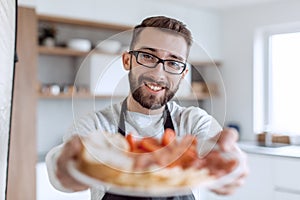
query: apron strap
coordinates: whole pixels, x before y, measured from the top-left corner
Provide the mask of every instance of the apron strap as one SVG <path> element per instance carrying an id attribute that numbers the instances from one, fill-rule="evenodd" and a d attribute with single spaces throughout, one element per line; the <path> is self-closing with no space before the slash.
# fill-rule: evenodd
<path id="1" fill-rule="evenodd" d="M 168 108 L 168 106 L 166 103 L 165 108 L 163 114 L 164 119 L 166 119 L 164 125 L 164 129 L 165 131 L 168 127 L 169 128 L 175 131 L 171 116 L 170 112 Z"/>
<path id="2" fill-rule="evenodd" d="M 127 108 L 127 98 L 123 101 L 120 114 L 118 127 L 118 131 L 121 135 L 126 136 L 125 127 L 125 116 Z"/>

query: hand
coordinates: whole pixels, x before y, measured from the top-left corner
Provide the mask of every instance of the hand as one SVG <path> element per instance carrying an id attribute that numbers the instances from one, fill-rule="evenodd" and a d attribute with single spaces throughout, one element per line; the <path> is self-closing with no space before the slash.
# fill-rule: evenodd
<path id="1" fill-rule="evenodd" d="M 237 143 L 238 137 L 238 133 L 235 129 L 231 128 L 227 128 L 222 131 L 216 136 L 218 145 L 220 148 L 220 150 L 229 153 L 233 153 L 239 156 L 240 173 L 235 177 L 231 183 L 224 185 L 223 186 L 219 188 L 214 188 L 210 190 L 214 192 L 215 193 L 221 195 L 227 195 L 231 194 L 239 187 L 243 184 L 248 174 L 248 170 L 246 154 L 240 150 L 236 143 Z"/>
<path id="2" fill-rule="evenodd" d="M 80 191 L 88 189 L 89 187 L 79 182 L 71 176 L 67 168 L 67 164 L 72 160 L 76 160 L 83 147 L 79 136 L 73 136 L 64 146 L 62 151 L 60 155 L 57 160 L 57 168 L 56 175 L 60 182 L 65 188 L 70 189 L 74 191 Z"/>

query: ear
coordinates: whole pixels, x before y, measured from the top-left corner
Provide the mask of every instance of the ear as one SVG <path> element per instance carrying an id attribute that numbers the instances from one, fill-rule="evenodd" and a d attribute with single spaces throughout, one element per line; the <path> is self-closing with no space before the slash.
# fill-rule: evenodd
<path id="1" fill-rule="evenodd" d="M 129 52 L 124 52 L 122 55 L 122 60 L 124 69 L 128 71 L 129 69 L 130 71 L 130 64 L 131 54 L 127 53 Z"/>

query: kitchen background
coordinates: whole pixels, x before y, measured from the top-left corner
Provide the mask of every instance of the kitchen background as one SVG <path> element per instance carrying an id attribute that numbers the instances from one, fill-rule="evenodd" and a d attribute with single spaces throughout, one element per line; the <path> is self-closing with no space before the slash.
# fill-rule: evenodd
<path id="1" fill-rule="evenodd" d="M 282 24 L 300 23 L 300 2 L 296 0 L 259 1 L 259 3 L 243 5 L 233 5 L 226 7 L 207 7 L 195 6 L 189 2 L 151 0 L 143 2 L 136 0 L 120 1 L 116 0 L 106 1 L 88 0 L 84 2 L 80 1 L 36 0 L 19 0 L 19 5 L 34 9 L 37 15 L 62 17 L 115 24 L 119 24 L 129 28 L 148 16 L 155 15 L 165 15 L 177 18 L 185 22 L 192 32 L 196 44 L 193 49 L 190 59 L 192 63 L 199 64 L 200 68 L 196 66 L 205 80 L 217 85 L 217 94 L 199 101 L 192 99 L 179 98 L 182 103 L 199 105 L 205 108 L 223 125 L 233 124 L 240 128 L 240 141 L 252 141 L 256 140 L 254 97 L 254 84 L 256 80 L 253 69 L 254 59 L 254 43 L 257 31 L 267 27 Z M 56 191 L 48 184 L 44 163 L 44 156 L 51 148 L 61 142 L 63 136 L 67 131 L 73 120 L 73 105 L 76 105 L 76 117 L 89 111 L 93 107 L 94 99 L 75 97 L 72 105 L 72 98 L 66 97 L 58 97 L 39 95 L 37 103 L 36 115 L 37 163 L 37 199 L 82 199 L 89 195 L 85 192 L 75 195 L 71 194 L 67 195 Z M 250 175 L 248 183 L 234 196 L 226 198 L 229 199 L 286 199 L 299 199 L 300 189 L 294 186 L 289 176 L 273 175 L 290 165 L 294 170 L 300 164 L 292 162 L 291 158 L 262 155 L 251 152 L 249 157 L 251 172 L 255 175 Z M 37 58 L 37 72 L 34 72 L 39 85 L 36 89 L 40 92 L 44 89 L 56 93 L 57 87 L 39 88 L 48 84 L 72 84 L 74 79 L 74 68 L 78 67 L 82 61 L 89 65 L 96 59 L 92 56 L 85 60 L 75 58 L 72 56 L 54 56 L 40 49 Z M 61 36 L 61 40 L 67 40 L 70 33 L 84 37 L 93 38 L 96 32 L 77 26 L 76 29 L 65 30 L 69 28 L 61 27 L 66 33 Z M 110 99 L 104 98 L 95 99 L 97 109 L 110 103 Z M 265 192 L 257 198 L 258 180 Z M 201 198 L 212 199 L 224 199 L 209 193 Z M 118 94 L 114 101 L 120 100 L 123 94 Z M 272 171 L 264 171 L 268 167 L 275 166 Z M 192 74 L 187 81 L 193 80 Z M 89 71 L 82 74 L 94 74 Z M 121 71 L 119 77 L 124 77 Z M 210 66 L 203 64 L 208 62 Z M 44 21 L 41 17 L 39 21 Z M 47 45 L 52 45 L 51 41 Z M 122 44 L 126 47 L 126 42 Z M 260 176 L 265 178 L 260 180 Z"/>

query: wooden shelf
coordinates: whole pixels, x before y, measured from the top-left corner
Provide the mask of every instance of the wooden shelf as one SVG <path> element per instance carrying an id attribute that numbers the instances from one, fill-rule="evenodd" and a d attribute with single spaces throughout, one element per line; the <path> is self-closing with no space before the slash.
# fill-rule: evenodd
<path id="1" fill-rule="evenodd" d="M 117 56 L 121 54 L 115 53 L 110 53 L 102 51 L 97 50 L 85 51 L 81 51 L 68 48 L 64 47 L 52 47 L 40 46 L 38 47 L 38 51 L 40 54 L 47 55 L 64 56 L 85 57 L 86 56 L 90 53 L 101 54 L 109 55 L 113 55 Z"/>
<path id="2" fill-rule="evenodd" d="M 67 56 L 87 56 L 89 52 L 75 50 L 67 48 L 61 47 L 50 47 L 40 46 L 39 45 L 38 50 L 40 54 L 49 55 Z"/>
<path id="3" fill-rule="evenodd" d="M 132 29 L 133 27 L 125 25 L 117 24 L 107 23 L 96 21 L 91 21 L 78 19 L 72 18 L 63 17 L 47 15 L 41 15 L 41 14 L 36 17 L 38 17 L 38 21 L 44 22 L 57 23 L 61 24 L 77 26 L 86 27 L 105 29 L 117 31 L 124 31 Z"/>
<path id="4" fill-rule="evenodd" d="M 86 100 L 93 99 L 103 99 L 103 100 L 107 99 L 111 99 L 112 97 L 108 95 L 103 95 L 95 96 L 91 94 L 77 94 L 79 93 L 72 95 L 74 94 L 61 94 L 57 95 L 45 94 L 40 93 L 39 96 L 40 99 L 50 99 L 48 100 L 54 99 L 52 100 L 59 99 L 73 99 L 71 98 L 78 99 L 88 99 Z M 115 96 L 112 98 L 117 99 L 119 98 L 124 100 L 125 96 Z"/>

